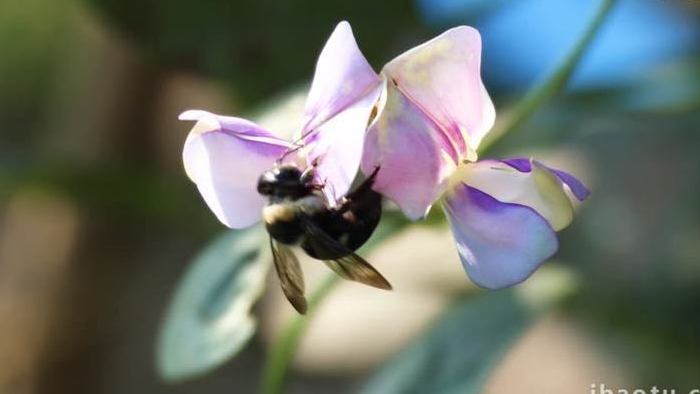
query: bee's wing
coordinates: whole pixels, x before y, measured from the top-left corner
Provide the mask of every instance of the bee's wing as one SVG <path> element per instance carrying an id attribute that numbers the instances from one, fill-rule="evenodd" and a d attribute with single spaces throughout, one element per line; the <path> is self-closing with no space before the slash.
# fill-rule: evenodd
<path id="1" fill-rule="evenodd" d="M 382 289 L 391 290 L 392 288 L 390 283 L 373 267 L 363 259 L 354 253 L 334 260 L 324 260 L 325 264 L 340 276 L 346 279 L 356 281 L 364 284 Z"/>
<path id="2" fill-rule="evenodd" d="M 318 251 L 331 251 L 335 254 L 341 254 L 345 256 L 332 260 L 324 261 L 326 265 L 340 276 L 346 279 L 356 281 L 364 284 L 382 289 L 391 290 L 392 288 L 389 282 L 373 267 L 361 257 L 350 250 L 342 244 L 331 237 L 310 219 L 306 218 L 302 218 L 302 222 L 308 235 L 307 239 L 312 248 Z"/>
<path id="3" fill-rule="evenodd" d="M 281 287 L 286 297 L 295 309 L 301 314 L 305 314 L 307 309 L 307 302 L 304 296 L 304 288 L 305 290 L 303 275 L 299 262 L 292 250 L 287 246 L 278 244 L 274 240 L 270 239 L 270 244 L 272 252 L 275 269 L 280 280 Z"/>

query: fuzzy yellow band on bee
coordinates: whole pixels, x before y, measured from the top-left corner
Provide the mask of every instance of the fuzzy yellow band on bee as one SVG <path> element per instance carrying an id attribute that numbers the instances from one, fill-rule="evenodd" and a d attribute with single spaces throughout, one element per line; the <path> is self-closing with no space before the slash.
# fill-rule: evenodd
<path id="1" fill-rule="evenodd" d="M 263 209 L 262 216 L 265 223 L 269 224 L 280 221 L 288 222 L 293 220 L 298 211 L 298 206 L 292 203 L 280 203 L 266 206 Z"/>

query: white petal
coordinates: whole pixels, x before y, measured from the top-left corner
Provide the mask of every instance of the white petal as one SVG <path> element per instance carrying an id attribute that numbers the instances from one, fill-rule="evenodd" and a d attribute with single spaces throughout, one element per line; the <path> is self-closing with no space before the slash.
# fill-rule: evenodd
<path id="1" fill-rule="evenodd" d="M 306 104 L 302 132 L 307 133 L 313 130 L 329 119 L 374 90 L 380 84 L 380 79 L 366 60 L 359 49 L 354 38 L 351 27 L 346 21 L 339 23 L 329 38 L 320 55 L 317 63 L 315 73 Z"/>
<path id="2" fill-rule="evenodd" d="M 319 182 L 325 185 L 325 190 L 331 201 L 337 201 L 348 192 L 357 174 L 362 156 L 366 130 L 371 113 L 381 91 L 381 84 L 372 91 L 318 127 L 311 137 L 308 143 L 311 148 L 307 156 L 308 165 L 316 164 L 316 176 Z"/>
<path id="3" fill-rule="evenodd" d="M 554 174 L 538 165 L 532 164 L 530 172 L 523 172 L 501 161 L 495 160 L 485 160 L 475 163 L 462 164 L 453 177 L 452 182 L 460 182 L 487 193 L 502 202 L 521 204 L 532 208 L 546 219 L 556 231 L 563 229 L 572 221 L 574 214 L 573 205 L 564 190 L 560 181 Z"/>
<path id="4" fill-rule="evenodd" d="M 480 72 L 481 52 L 481 38 L 478 30 L 465 26 L 461 26 L 449 30 L 437 37 L 402 54 L 387 64 L 382 71 L 413 103 L 419 107 L 440 126 L 442 130 L 451 140 L 462 157 L 474 157 L 476 149 L 495 121 L 495 108 L 481 80 Z"/>
<path id="5" fill-rule="evenodd" d="M 257 193 L 257 180 L 260 175 L 274 165 L 275 160 L 287 151 L 289 145 L 251 122 L 242 119 L 226 117 L 220 122 L 216 115 L 203 113 L 188 136 L 183 151 L 183 160 L 186 172 L 192 181 L 196 183 L 197 187 L 208 206 L 222 223 L 231 228 L 241 228 L 249 226 L 260 220 L 261 210 L 265 203 L 264 198 Z M 191 114 L 183 116 L 188 119 Z"/>

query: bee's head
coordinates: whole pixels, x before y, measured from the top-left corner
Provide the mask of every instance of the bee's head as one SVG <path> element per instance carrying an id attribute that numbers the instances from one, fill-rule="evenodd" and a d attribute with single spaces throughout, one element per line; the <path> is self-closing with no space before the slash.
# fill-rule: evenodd
<path id="1" fill-rule="evenodd" d="M 313 190 L 311 185 L 312 172 L 303 172 L 295 166 L 285 165 L 284 166 L 276 167 L 263 173 L 258 180 L 257 190 L 261 195 L 297 199 L 306 196 Z"/>

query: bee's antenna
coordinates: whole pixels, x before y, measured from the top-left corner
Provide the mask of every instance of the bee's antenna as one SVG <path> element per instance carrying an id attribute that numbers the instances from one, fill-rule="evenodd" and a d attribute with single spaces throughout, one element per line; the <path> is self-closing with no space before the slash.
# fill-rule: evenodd
<path id="1" fill-rule="evenodd" d="M 293 148 L 287 149 L 287 151 L 275 161 L 275 166 L 279 166 L 286 157 L 293 153 L 298 151 L 304 147 L 304 145 L 300 144 L 296 141 L 292 144 L 296 146 Z"/>
<path id="2" fill-rule="evenodd" d="M 276 160 L 276 165 L 278 165 L 289 155 L 293 153 L 298 151 L 304 147 L 304 139 L 314 131 L 315 130 L 312 130 L 305 133 L 291 143 L 295 147 L 287 150 L 281 157 Z"/>
<path id="3" fill-rule="evenodd" d="M 315 167 L 314 166 L 310 166 L 303 171 L 300 177 L 303 183 L 304 182 L 309 182 L 313 179 Z"/>

